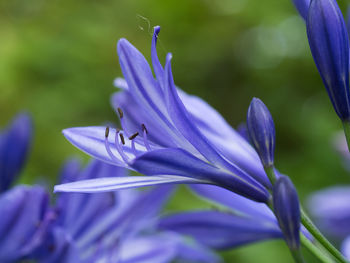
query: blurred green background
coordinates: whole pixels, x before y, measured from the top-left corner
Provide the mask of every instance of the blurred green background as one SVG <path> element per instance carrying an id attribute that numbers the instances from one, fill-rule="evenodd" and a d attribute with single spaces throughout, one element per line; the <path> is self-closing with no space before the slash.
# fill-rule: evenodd
<path id="1" fill-rule="evenodd" d="M 298 16 L 290 0 L 262 0 L 181 0 L 173 1 L 155 0 L 101 1 L 85 0 L 13 0 L 0 2 L 0 125 L 4 126 L 18 111 L 25 110 L 32 114 L 35 124 L 35 139 L 31 156 L 21 181 L 31 183 L 44 179 L 53 184 L 62 163 L 69 156 L 76 155 L 87 158 L 67 142 L 61 134 L 61 130 L 68 127 L 96 125 L 117 120 L 109 104 L 109 96 L 115 89 L 112 84 L 114 78 L 121 75 L 116 52 L 116 41 L 124 36 L 149 58 L 152 26 L 161 25 L 159 54 L 163 59 L 168 51 L 173 53 L 173 69 L 176 83 L 186 91 L 204 98 L 212 105 L 235 127 L 245 120 L 246 111 L 252 97 L 259 97 L 267 104 L 274 118 L 277 132 L 276 162 L 280 171 L 292 177 L 303 200 L 313 191 L 331 185 L 350 182 L 349 178 L 333 148 L 331 141 L 335 132 L 342 128 L 333 110 L 311 56 L 308 46 L 304 23 Z M 254 245 L 223 253 L 226 262 L 292 262 L 287 249 L 282 241 L 274 241 Z M 203 207 L 208 205 L 199 201 L 182 187 L 175 199 L 167 207 L 172 210 L 189 209 L 194 206 Z"/>

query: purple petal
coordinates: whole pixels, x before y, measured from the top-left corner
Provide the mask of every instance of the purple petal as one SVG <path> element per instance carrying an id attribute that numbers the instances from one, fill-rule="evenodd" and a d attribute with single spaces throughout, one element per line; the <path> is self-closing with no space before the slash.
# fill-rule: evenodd
<path id="1" fill-rule="evenodd" d="M 135 188 L 157 185 L 168 184 L 175 184 L 198 183 L 208 183 L 202 180 L 191 178 L 179 176 L 161 175 L 163 176 L 138 176 L 122 177 L 102 178 L 86 180 L 70 183 L 55 186 L 54 192 L 66 192 L 89 193 L 108 192 L 122 189 Z"/>
<path id="2" fill-rule="evenodd" d="M 25 114 L 18 114 L 10 125 L 0 136 L 0 192 L 7 190 L 18 176 L 26 161 L 29 150 L 31 144 L 32 136 L 32 121 L 29 115 Z"/>
<path id="3" fill-rule="evenodd" d="M 188 95 L 184 92 L 178 89 L 178 93 L 186 108 L 190 114 L 192 119 L 201 132 L 222 155 L 231 162 L 239 167 L 265 186 L 270 187 L 271 185 L 265 173 L 258 155 L 252 146 L 235 131 L 214 108 L 198 97 L 192 95 Z"/>
<path id="4" fill-rule="evenodd" d="M 326 232 L 330 235 L 336 238 L 341 239 L 345 238 L 346 236 L 350 235 L 350 187 L 340 186 L 338 187 L 332 187 L 325 190 L 319 191 L 312 195 L 308 201 L 308 207 L 312 215 L 322 230 Z"/>
<path id="5" fill-rule="evenodd" d="M 113 135 L 116 133 L 115 129 L 110 128 L 109 145 L 114 155 L 117 159 L 112 159 L 108 153 L 105 146 L 105 133 L 106 127 L 79 127 L 75 128 L 71 128 L 63 130 L 64 135 L 74 146 L 78 148 L 84 152 L 97 159 L 111 164 L 123 167 L 127 166 L 118 152 L 115 146 L 114 141 Z M 130 140 L 127 140 L 125 145 L 123 147 L 126 153 L 131 152 Z"/>
<path id="6" fill-rule="evenodd" d="M 224 170 L 215 167 L 193 156 L 187 152 L 181 149 L 161 149 L 148 152 L 136 158 L 131 165 L 136 170 L 141 173 L 148 175 L 157 175 L 166 174 L 190 177 L 200 180 L 209 184 L 215 184 L 259 202 L 266 202 L 269 196 L 269 194 L 265 188 L 249 177 L 245 178 L 240 174 L 236 175 Z"/>
<path id="7" fill-rule="evenodd" d="M 160 263 L 171 262 L 176 256 L 176 248 L 170 240 L 159 236 L 152 236 L 150 237 L 140 237 L 127 240 L 123 245 L 121 249 L 121 261 L 127 263 Z"/>
<path id="8" fill-rule="evenodd" d="M 342 244 L 341 251 L 345 257 L 349 260 L 350 260 L 350 236 L 344 240 Z"/>
<path id="9" fill-rule="evenodd" d="M 193 191 L 201 197 L 211 201 L 217 204 L 222 206 L 226 206 L 227 208 L 232 209 L 234 213 L 239 214 L 243 216 L 254 218 L 258 218 L 261 220 L 267 220 L 273 222 L 277 222 L 275 217 L 272 211 L 264 204 L 253 201 L 232 192 L 217 186 L 207 185 L 203 185 L 196 184 L 189 186 Z"/>
<path id="10" fill-rule="evenodd" d="M 113 210 L 112 209 L 104 216 L 90 227 L 79 239 L 78 243 L 80 247 L 86 248 L 90 245 L 102 240 L 109 240 L 105 245 L 110 247 L 119 242 L 127 236 L 131 236 L 140 231 L 152 227 L 157 216 L 161 209 L 172 193 L 173 187 L 171 186 L 163 186 L 139 193 L 135 193 L 132 197 L 132 199 L 125 200 L 125 198 L 121 198 Z"/>
<path id="11" fill-rule="evenodd" d="M 162 85 L 163 85 L 164 81 L 164 70 L 158 58 L 156 47 L 159 33 L 160 32 L 160 28 L 161 27 L 157 26 L 155 28 L 154 26 L 154 31 L 152 41 L 152 51 L 151 49 L 152 64 L 155 74 L 159 84 Z"/>
<path id="12" fill-rule="evenodd" d="M 48 196 L 44 189 L 37 187 L 18 186 L 0 196 L 0 212 L 1 216 L 0 225 L 0 261 L 2 262 L 15 261 L 33 251 L 28 251 L 27 247 L 35 248 L 30 244 L 33 242 L 37 243 L 36 236 L 37 231 L 40 231 L 40 227 L 45 217 L 45 215 L 48 209 Z"/>
<path id="13" fill-rule="evenodd" d="M 190 212 L 171 215 L 162 219 L 158 226 L 162 229 L 171 230 L 192 237 L 198 242 L 207 246 L 219 249 L 223 249 L 232 248 L 259 241 L 275 238 L 281 238 L 282 235 L 276 223 L 269 224 L 263 221 L 250 219 L 232 214 L 215 211 L 198 211 L 196 212 Z"/>

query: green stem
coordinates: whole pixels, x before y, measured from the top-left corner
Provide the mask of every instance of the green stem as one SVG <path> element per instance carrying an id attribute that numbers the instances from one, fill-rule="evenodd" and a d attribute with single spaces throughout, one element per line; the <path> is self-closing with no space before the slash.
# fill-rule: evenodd
<path id="1" fill-rule="evenodd" d="M 269 167 L 264 167 L 264 169 L 272 185 L 274 185 L 276 181 L 276 176 L 274 170 L 274 166 L 267 166 Z"/>
<path id="2" fill-rule="evenodd" d="M 348 263 L 348 262 L 338 250 L 329 242 L 317 228 L 302 209 L 301 210 L 301 221 L 302 223 L 305 227 L 324 248 L 335 258 L 336 258 L 338 262 L 344 263 Z"/>
<path id="3" fill-rule="evenodd" d="M 348 121 L 344 121 L 343 124 L 344 133 L 346 138 L 347 143 L 349 151 L 350 153 L 350 122 Z"/>
<path id="4" fill-rule="evenodd" d="M 294 259 L 295 262 L 300 263 L 305 263 L 305 262 L 302 256 L 300 249 L 298 250 L 290 250 Z"/>
<path id="5" fill-rule="evenodd" d="M 318 246 L 317 248 L 309 239 L 307 239 L 302 233 L 300 237 L 301 238 L 301 242 L 304 247 L 316 257 L 321 261 L 319 262 L 326 263 L 333 263 L 333 261 L 319 250 Z"/>

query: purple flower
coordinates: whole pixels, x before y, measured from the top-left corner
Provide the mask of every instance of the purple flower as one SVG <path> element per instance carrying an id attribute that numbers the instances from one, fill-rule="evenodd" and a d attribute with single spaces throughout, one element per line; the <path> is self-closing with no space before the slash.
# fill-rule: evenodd
<path id="1" fill-rule="evenodd" d="M 250 138 L 261 160 L 264 167 L 272 167 L 274 163 L 275 137 L 275 129 L 273 120 L 271 114 L 266 106 L 261 100 L 257 98 L 253 98 L 249 107 L 247 115 L 247 125 Z"/>
<path id="2" fill-rule="evenodd" d="M 42 262 L 56 262 L 56 260 L 64 258 L 66 262 L 108 262 L 112 261 L 124 263 L 145 262 L 171 262 L 176 259 L 186 258 L 187 262 L 218 262 L 219 258 L 204 246 L 197 243 L 187 244 L 185 238 L 178 234 L 157 229 L 158 214 L 172 193 L 173 186 L 164 186 L 145 191 L 138 191 L 131 189 L 113 193 L 109 192 L 93 194 L 69 193 L 61 193 L 58 197 L 56 206 L 57 216 L 46 241 L 36 254 L 36 258 Z M 124 178 L 125 169 L 117 167 L 97 161 L 93 161 L 81 172 L 79 163 L 72 161 L 67 163 L 63 170 L 61 177 L 62 182 L 95 178 L 107 178 L 112 175 L 118 178 Z M 186 248 L 185 252 L 181 251 Z"/>
<path id="3" fill-rule="evenodd" d="M 297 193 L 295 188 L 293 184 L 289 178 L 285 176 L 280 176 L 277 180 L 274 186 L 273 191 L 273 201 L 274 211 L 278 221 L 280 227 L 284 235 L 286 241 L 291 250 L 298 250 L 300 247 L 300 229 L 301 225 L 300 220 L 300 212 L 299 201 Z"/>
<path id="4" fill-rule="evenodd" d="M 12 184 L 18 176 L 25 163 L 28 153 L 32 138 L 32 122 L 28 114 L 18 114 L 9 126 L 4 130 L 0 132 L 0 193 L 5 191 L 9 189 Z"/>
<path id="5" fill-rule="evenodd" d="M 47 227 L 47 218 L 49 207 L 49 197 L 45 190 L 40 187 L 18 186 L 0 195 L 0 213 L 1 217 L 0 224 L 0 262 L 16 262 L 19 260 L 28 258 L 31 254 L 43 241 Z"/>
<path id="6" fill-rule="evenodd" d="M 317 224 L 328 236 L 337 241 L 343 241 L 341 248 L 343 255 L 350 260 L 350 186 L 338 186 L 334 187 L 331 187 L 327 189 L 316 192 L 308 199 L 308 207 Z"/>
<path id="7" fill-rule="evenodd" d="M 341 12 L 335 0 L 313 0 L 310 5 L 307 21 L 307 32 L 311 51 L 315 62 L 323 81 L 334 108 L 339 117 L 343 121 L 350 121 L 350 105 L 349 82 L 349 43 L 346 25 Z"/>
<path id="8" fill-rule="evenodd" d="M 311 0 L 293 0 L 293 2 L 295 6 L 302 18 L 306 21 L 307 19 L 308 12 Z"/>
<path id="9" fill-rule="evenodd" d="M 112 97 L 112 102 L 120 118 L 123 130 L 100 127 L 72 128 L 62 131 L 71 143 L 85 152 L 98 159 L 111 164 L 124 167 L 152 177 L 113 178 L 56 186 L 55 191 L 98 192 L 153 184 L 182 183 L 214 184 L 259 202 L 266 202 L 269 198 L 269 193 L 267 189 L 270 185 L 256 152 L 236 131 L 229 126 L 219 114 L 206 103 L 197 97 L 188 95 L 175 86 L 171 68 L 171 54 L 167 55 L 165 69 L 159 62 L 156 51 L 156 43 L 160 27 L 156 27 L 152 43 L 152 61 L 156 79 L 147 62 L 141 53 L 126 40 L 122 38 L 118 43 L 118 52 L 121 66 L 125 79 L 117 79 L 116 83 L 123 90 Z"/>
<path id="10" fill-rule="evenodd" d="M 310 211 L 316 222 L 323 231 L 335 239 L 341 240 L 345 238 L 350 235 L 350 186 L 338 186 L 319 191 L 313 194 L 310 198 L 308 202 L 308 207 Z"/>

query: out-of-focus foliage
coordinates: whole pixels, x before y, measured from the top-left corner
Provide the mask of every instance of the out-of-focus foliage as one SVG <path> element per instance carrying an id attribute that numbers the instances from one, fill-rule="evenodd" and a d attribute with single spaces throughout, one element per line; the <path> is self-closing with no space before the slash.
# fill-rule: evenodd
<path id="1" fill-rule="evenodd" d="M 171 51 L 174 55 L 173 68 L 176 83 L 187 92 L 201 96 L 217 109 L 234 127 L 246 119 L 246 111 L 252 96 L 261 98 L 266 104 L 274 118 L 277 136 L 275 162 L 280 171 L 290 176 L 295 184 L 302 199 L 311 191 L 330 185 L 349 182 L 350 178 L 342 167 L 340 159 L 332 148 L 331 137 L 341 126 L 328 98 L 309 51 L 304 24 L 289 0 L 280 1 L 270 0 L 259 1 L 253 0 L 180 0 L 176 1 L 146 0 L 103 0 L 99 1 L 87 0 L 69 1 L 65 0 L 0 1 L 0 126 L 4 125 L 18 111 L 25 109 L 32 113 L 35 123 L 35 140 L 32 153 L 22 181 L 31 183 L 40 180 L 48 180 L 52 183 L 63 160 L 73 154 L 87 158 L 67 142 L 61 134 L 63 128 L 78 126 L 98 125 L 106 121 L 118 121 L 109 104 L 109 96 L 115 89 L 112 84 L 115 77 L 121 75 L 116 53 L 116 43 L 119 38 L 125 37 L 149 57 L 152 26 L 161 25 L 159 51 L 160 57 Z M 227 262 L 282 262 L 293 262 L 285 245 L 281 240 L 255 245 L 224 253 Z M 206 206 L 182 188 L 178 195 L 170 204 L 168 209 L 188 209 L 197 205 Z"/>

